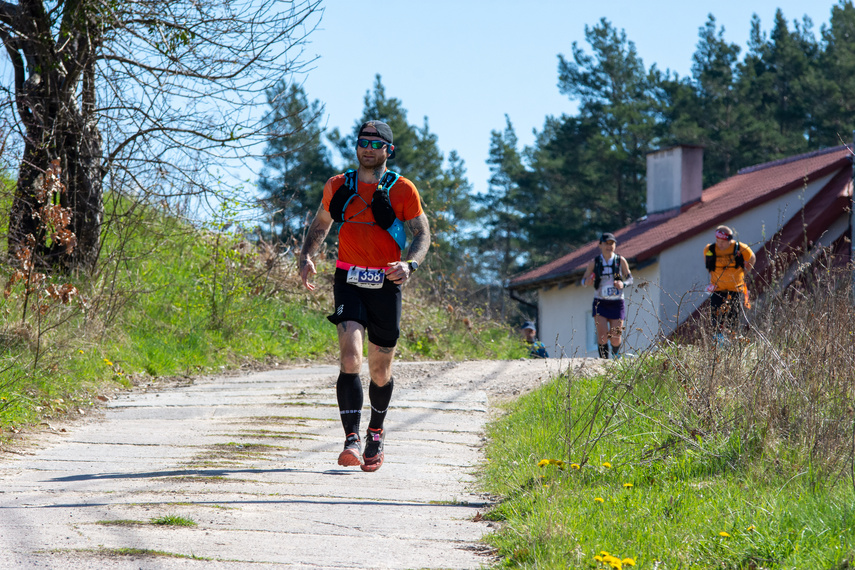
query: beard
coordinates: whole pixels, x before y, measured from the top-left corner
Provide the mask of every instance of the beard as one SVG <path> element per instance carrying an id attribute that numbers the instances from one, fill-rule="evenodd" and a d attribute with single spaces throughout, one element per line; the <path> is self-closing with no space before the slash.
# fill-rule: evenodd
<path id="1" fill-rule="evenodd" d="M 379 167 L 382 167 L 386 161 L 386 156 L 382 153 L 376 153 L 372 154 L 366 153 L 358 153 L 357 158 L 359 163 L 363 168 L 372 170 Z"/>

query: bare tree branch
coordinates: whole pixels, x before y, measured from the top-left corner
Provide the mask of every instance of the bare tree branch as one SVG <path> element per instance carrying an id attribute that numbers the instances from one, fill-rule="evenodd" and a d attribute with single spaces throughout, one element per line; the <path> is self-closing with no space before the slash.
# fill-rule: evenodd
<path id="1" fill-rule="evenodd" d="M 5 86 L 9 105 L 16 109 L 23 146 L 15 199 L 10 216 L 10 253 L 34 227 L 32 185 L 51 159 L 59 159 L 68 202 L 79 244 L 75 259 L 62 259 L 62 251 L 41 251 L 66 266 L 90 265 L 99 250 L 103 178 L 116 175 L 136 186 L 127 190 L 142 195 L 173 197 L 204 194 L 215 190 L 218 181 L 212 169 L 258 156 L 272 130 L 262 110 L 268 88 L 303 71 L 302 46 L 321 16 L 320 0 L 215 0 L 200 2 L 193 0 L 139 0 L 116 2 L 109 0 L 21 0 L 16 3 L 0 1 L 0 36 L 14 72 L 14 86 Z"/>

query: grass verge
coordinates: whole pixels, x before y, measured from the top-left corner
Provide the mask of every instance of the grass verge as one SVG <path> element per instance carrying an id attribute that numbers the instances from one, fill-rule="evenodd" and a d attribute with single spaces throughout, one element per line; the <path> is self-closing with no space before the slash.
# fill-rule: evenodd
<path id="1" fill-rule="evenodd" d="M 642 373 L 643 369 L 661 371 L 665 357 L 659 355 L 631 364 L 614 366 L 603 376 L 588 378 L 561 378 L 510 405 L 507 414 L 490 426 L 487 468 L 483 476 L 484 489 L 502 498 L 485 518 L 500 522 L 500 530 L 486 539 L 503 557 L 503 566 L 519 568 L 787 568 L 850 568 L 855 558 L 855 506 L 852 487 L 842 484 L 815 485 L 799 450 L 778 448 L 776 454 L 741 439 L 735 432 L 693 432 L 686 415 L 693 415 L 686 399 L 672 397 L 685 392 L 676 377 Z"/>

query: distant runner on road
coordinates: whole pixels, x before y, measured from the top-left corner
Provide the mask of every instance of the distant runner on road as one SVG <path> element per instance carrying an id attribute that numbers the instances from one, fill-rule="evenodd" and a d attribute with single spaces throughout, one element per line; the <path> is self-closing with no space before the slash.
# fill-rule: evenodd
<path id="1" fill-rule="evenodd" d="M 626 310 L 624 294 L 625 287 L 633 283 L 633 278 L 626 259 L 615 253 L 617 241 L 615 235 L 609 232 L 604 232 L 599 239 L 600 254 L 587 264 L 581 283 L 584 287 L 592 284 L 595 290 L 592 309 L 596 330 L 599 356 L 603 359 L 609 359 L 609 342 L 610 344 L 613 358 L 619 358 L 626 315 Z"/>
<path id="2" fill-rule="evenodd" d="M 386 162 L 395 156 L 392 129 L 383 121 L 369 121 L 362 124 L 358 132 L 356 152 L 359 167 L 328 179 L 324 188 L 322 204 L 317 211 L 300 254 L 301 279 L 305 287 L 312 292 L 316 286 L 309 279 L 317 271 L 312 260 L 335 222 L 340 222 L 338 253 L 334 281 L 334 313 L 327 318 L 337 326 L 340 352 L 340 372 L 337 382 L 337 399 L 345 437 L 344 448 L 338 458 L 338 465 L 349 466 L 361 465 L 363 471 L 374 472 L 383 464 L 385 431 L 383 425 L 393 391 L 392 364 L 400 331 L 402 286 L 423 261 L 430 245 L 430 231 L 417 188 L 411 181 L 387 169 Z M 368 357 L 370 380 L 368 392 L 371 411 L 364 452 L 361 456 L 359 428 L 363 403 L 363 391 L 360 377 L 365 333 L 368 337 Z M 406 238 L 405 225 L 413 237 L 406 255 L 402 258 Z"/>

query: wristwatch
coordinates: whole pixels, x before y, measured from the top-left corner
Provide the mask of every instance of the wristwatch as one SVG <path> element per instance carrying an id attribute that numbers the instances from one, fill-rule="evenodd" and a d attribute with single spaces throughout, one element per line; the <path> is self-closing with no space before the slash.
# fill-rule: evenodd
<path id="1" fill-rule="evenodd" d="M 406 262 L 409 267 L 411 273 L 415 272 L 418 268 L 419 267 L 419 263 L 417 261 L 413 260 L 409 260 Z"/>

